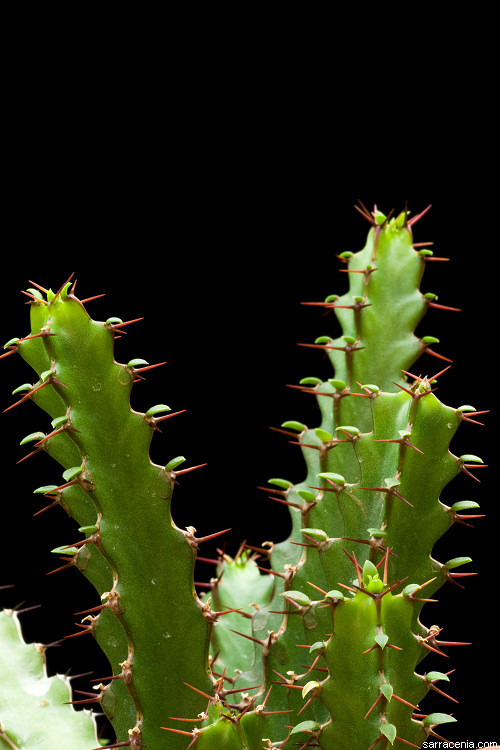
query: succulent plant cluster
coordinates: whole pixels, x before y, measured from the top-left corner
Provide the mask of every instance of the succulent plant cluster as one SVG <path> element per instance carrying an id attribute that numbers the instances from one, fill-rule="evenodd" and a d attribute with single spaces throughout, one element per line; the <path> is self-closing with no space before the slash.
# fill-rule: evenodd
<path id="1" fill-rule="evenodd" d="M 6 342 L 2 358 L 18 352 L 36 374 L 14 390 L 9 410 L 31 400 L 45 412 L 50 425 L 21 439 L 31 455 L 46 451 L 54 460 L 54 483 L 33 488 L 43 502 L 38 513 L 59 506 L 78 524 L 75 538 L 59 540 L 57 572 L 77 568 L 96 589 L 100 604 L 80 610 L 77 630 L 67 637 L 94 637 L 110 661 L 110 674 L 92 683 L 83 698 L 71 699 L 65 680 L 44 674 L 44 648 L 22 643 L 15 611 L 0 614 L 0 748 L 92 749 L 99 745 L 93 716 L 64 703 L 102 707 L 117 735 L 105 747 L 252 750 L 319 747 L 325 750 L 368 750 L 402 745 L 419 748 L 430 738 L 442 739 L 442 726 L 456 721 L 450 713 L 422 711 L 420 703 L 430 690 L 444 695 L 450 672 L 426 669 L 424 658 L 431 652 L 442 655 L 458 643 L 447 640 L 440 627 L 421 622 L 422 609 L 444 583 L 460 584 L 472 559 L 464 555 L 440 561 L 432 556 L 434 544 L 455 524 L 467 525 L 478 516 L 478 502 L 466 499 L 447 506 L 441 498 L 444 487 L 462 472 L 472 476 L 484 461 L 474 454 L 453 455 L 449 444 L 462 422 L 476 422 L 479 413 L 472 405 L 445 406 L 436 395 L 437 381 L 450 366 L 435 337 L 414 335 L 428 308 L 448 309 L 420 287 L 426 264 L 441 259 L 413 239 L 413 227 L 425 213 L 389 215 L 359 207 L 370 228 L 364 249 L 340 254 L 349 290 L 310 304 L 335 313 L 342 330 L 338 337 L 323 336 L 302 346 L 319 350 L 332 364 L 331 378 L 306 377 L 293 387 L 317 400 L 322 421 L 313 427 L 296 420 L 285 421 L 278 430 L 299 447 L 306 474 L 300 483 L 273 476 L 263 489 L 290 512 L 291 534 L 285 541 L 252 546 L 244 543 L 232 558 L 222 547 L 214 559 L 203 555 L 203 543 L 228 531 L 202 535 L 192 525 L 180 529 L 171 517 L 171 500 L 179 477 L 195 469 L 173 451 L 160 465 L 150 459 L 150 445 L 156 431 L 178 414 L 161 402 L 141 413 L 131 408 L 131 387 L 156 365 L 136 357 L 124 364 L 115 361 L 114 340 L 133 322 L 111 317 L 102 323 L 91 319 L 71 277 L 55 293 L 30 281 L 31 331 Z M 413 365 L 423 352 L 434 358 L 436 369 L 424 377 Z M 196 561 L 214 565 L 210 581 L 195 582 Z"/>

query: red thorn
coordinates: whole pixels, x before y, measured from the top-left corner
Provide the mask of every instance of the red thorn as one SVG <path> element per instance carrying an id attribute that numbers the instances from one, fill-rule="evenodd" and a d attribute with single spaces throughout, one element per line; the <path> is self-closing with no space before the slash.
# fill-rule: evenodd
<path id="1" fill-rule="evenodd" d="M 51 575 L 55 573 L 59 572 L 75 564 L 74 562 L 74 558 L 70 558 L 59 558 L 65 560 L 69 560 L 69 562 L 63 566 L 57 568 L 53 570 L 46 573 L 46 575 Z"/>
<path id="2" fill-rule="evenodd" d="M 454 311 L 461 312 L 461 309 L 443 305 L 435 303 L 436 302 L 429 302 L 428 304 L 430 308 L 431 307 L 438 309 L 450 311 Z"/>
<path id="3" fill-rule="evenodd" d="M 263 641 L 248 635 L 230 629 L 231 631 L 232 632 L 248 639 L 262 646 L 265 645 Z"/>
<path id="4" fill-rule="evenodd" d="M 209 699 L 212 703 L 213 697 L 189 684 L 185 682 L 182 684 L 184 684 L 194 691 Z"/>
<path id="5" fill-rule="evenodd" d="M 30 298 L 36 302 L 40 304 L 44 304 L 47 305 L 47 301 L 42 299 L 40 299 L 26 291 L 22 290 L 21 289 L 21 293 L 22 293 Z"/>
<path id="6" fill-rule="evenodd" d="M 204 719 L 199 718 L 193 719 L 195 718 L 190 718 L 172 717 L 167 717 L 170 719 L 168 720 L 183 721 L 196 723 L 201 721 Z"/>
<path id="7" fill-rule="evenodd" d="M 392 698 L 395 700 L 399 702 L 409 706 L 416 710 L 418 710 L 420 706 L 415 706 L 415 705 L 405 700 L 394 694 L 393 693 Z"/>
<path id="8" fill-rule="evenodd" d="M 144 319 L 144 317 L 140 317 L 142 318 L 139 318 L 120 323 L 111 325 L 110 328 L 114 329 L 118 329 L 123 327 L 140 321 Z"/>
<path id="9" fill-rule="evenodd" d="M 45 288 L 36 283 L 31 280 L 28 280 L 31 285 L 32 285 L 41 291 L 46 294 L 48 293 L 48 290 Z"/>
<path id="10" fill-rule="evenodd" d="M 316 697 L 314 694 L 304 705 L 298 713 L 297 715 L 300 715 L 312 702 Z"/>
<path id="11" fill-rule="evenodd" d="M 430 209 L 432 204 L 428 204 L 430 205 L 420 213 L 408 221 L 408 227 L 411 227 L 410 228 L 422 218 Z"/>
<path id="12" fill-rule="evenodd" d="M 376 224 L 375 220 L 365 207 L 363 205 L 360 200 L 359 203 L 361 204 L 362 208 L 356 205 L 354 205 L 355 210 L 357 210 L 372 226 L 376 226 Z"/>
<path id="13" fill-rule="evenodd" d="M 60 504 L 60 500 L 56 499 L 55 501 L 33 514 L 33 517 L 35 517 L 46 511 L 51 508 L 58 504 Z"/>
<path id="14" fill-rule="evenodd" d="M 257 566 L 258 569 L 270 574 L 273 575 L 286 579 L 287 576 L 285 574 L 278 572 L 259 566 Z"/>
<path id="15" fill-rule="evenodd" d="M 213 564 L 218 566 L 221 562 L 221 561 L 217 559 L 206 558 L 201 556 L 197 556 L 196 561 L 200 561 Z"/>
<path id="16" fill-rule="evenodd" d="M 155 424 L 161 421 L 163 421 L 171 418 L 187 411 L 188 410 L 184 409 L 176 412 L 169 413 L 166 415 L 159 417 L 155 417 L 154 420 Z M 176 475 L 181 473 L 183 472 L 175 472 Z M 191 470 L 192 469 L 188 469 L 187 471 Z M 192 467 L 195 468 L 199 468 L 197 467 Z M 202 464 L 205 465 L 207 464 Z"/>
<path id="17" fill-rule="evenodd" d="M 321 593 L 326 596 L 327 592 L 323 590 L 314 584 L 310 583 L 312 582 L 307 581 L 308 585 L 309 585 L 320 592 Z"/>
<path id="18" fill-rule="evenodd" d="M 383 698 L 383 694 L 381 692 L 379 695 L 366 714 L 365 713 L 364 719 L 366 719 L 368 717 L 371 712 L 381 700 Z"/>
<path id="19" fill-rule="evenodd" d="M 444 356 L 444 355 L 439 354 L 433 350 L 432 350 L 428 347 L 426 347 L 425 351 L 429 354 L 435 357 L 451 363 L 453 363 L 453 360 Z"/>
<path id="20" fill-rule="evenodd" d="M 43 449 L 41 448 L 37 448 L 17 461 L 16 464 L 17 465 L 24 461 L 28 459 L 37 453 L 38 453 Z"/>
<path id="21" fill-rule="evenodd" d="M 153 369 L 157 367 L 165 365 L 168 362 L 163 362 L 155 364 L 146 366 L 139 368 L 133 367 L 134 373 L 138 373 Z"/>
<path id="22" fill-rule="evenodd" d="M 100 611 L 105 608 L 109 608 L 109 604 L 103 604 L 96 606 L 85 610 L 73 613 L 76 617 L 76 615 L 86 614 L 98 611 Z"/>
<path id="23" fill-rule="evenodd" d="M 107 295 L 104 293 L 80 300 L 81 304 L 85 304 L 98 298 L 100 298 Z"/>
<path id="24" fill-rule="evenodd" d="M 231 527 L 227 529 L 223 530 L 207 536 L 199 538 L 195 538 L 195 539 L 197 543 L 201 543 L 209 540 L 216 537 L 228 532 L 231 531 Z"/>
<path id="25" fill-rule="evenodd" d="M 71 634 L 64 636 L 64 639 L 68 639 L 71 638 L 85 635 L 91 633 L 92 631 L 90 626 L 86 626 L 85 625 L 86 629 L 76 633 Z M 78 625 L 80 624 L 76 623 L 74 623 Z"/>
<path id="26" fill-rule="evenodd" d="M 55 296 L 56 297 L 60 295 L 63 289 L 72 279 L 75 274 L 75 272 L 73 272 L 69 277 L 61 286 L 57 292 Z M 76 279 L 74 283 L 76 284 Z"/>
<path id="27" fill-rule="evenodd" d="M 417 745 L 413 743 L 398 736 L 396 736 L 395 739 L 396 739 L 403 743 L 411 746 L 417 748 L 417 750 L 420 750 L 421 746 L 422 745 L 417 746 Z"/>
<path id="28" fill-rule="evenodd" d="M 191 737 L 193 737 L 192 733 L 187 731 L 176 729 L 164 727 L 159 727 L 167 731 L 180 734 Z"/>
<path id="29" fill-rule="evenodd" d="M 297 503 L 295 503 L 278 498 L 269 496 L 269 499 L 291 507 L 293 507 L 297 509 L 302 510 L 302 505 Z"/>
<path id="30" fill-rule="evenodd" d="M 173 471 L 172 474 L 176 477 L 180 475 L 182 475 L 195 470 L 199 468 L 203 467 L 207 465 L 207 463 L 203 463 L 203 464 L 198 465 L 177 471 Z"/>
<path id="31" fill-rule="evenodd" d="M 353 551 L 352 557 L 343 546 L 342 548 L 343 550 L 348 557 L 354 565 L 356 570 L 356 573 L 358 581 L 360 588 L 362 585 L 362 579 L 361 570 L 354 553 Z"/>
<path id="32" fill-rule="evenodd" d="M 1 355 L 0 354 L 0 359 L 4 358 L 13 354 L 17 352 L 17 347 L 16 347 L 9 349 L 7 352 Z"/>

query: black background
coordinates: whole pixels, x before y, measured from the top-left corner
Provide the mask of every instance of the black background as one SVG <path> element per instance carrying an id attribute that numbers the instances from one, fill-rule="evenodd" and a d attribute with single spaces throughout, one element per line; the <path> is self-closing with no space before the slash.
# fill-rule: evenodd
<path id="1" fill-rule="evenodd" d="M 296 346 L 337 330 L 333 317 L 299 304 L 344 291 L 347 283 L 335 254 L 363 247 L 368 225 L 353 207 L 358 199 L 385 212 L 403 209 L 406 199 L 413 214 L 433 206 L 415 228 L 415 241 L 433 241 L 435 253 L 452 260 L 428 265 L 421 289 L 438 293 L 440 303 L 462 308 L 462 313 L 431 310 L 416 333 L 440 337 L 439 351 L 454 360 L 454 367 L 440 379 L 439 398 L 453 406 L 471 402 L 478 410 L 496 408 L 495 338 L 498 209 L 489 188 L 490 150 L 477 132 L 460 131 L 466 148 L 447 147 L 446 130 L 438 125 L 424 144 L 404 131 L 393 141 L 382 132 L 377 144 L 370 128 L 351 135 L 339 125 L 340 112 L 324 91 L 325 110 L 311 106 L 304 87 L 300 101 L 276 99 L 278 79 L 263 92 L 223 85 L 215 92 L 208 78 L 181 97 L 165 85 L 144 95 L 136 78 L 130 100 L 122 77 L 118 95 L 110 70 L 96 92 L 81 70 L 74 90 L 29 73 L 30 86 L 11 109 L 5 151 L 3 216 L 5 230 L 0 343 L 28 333 L 28 308 L 20 291 L 36 283 L 57 289 L 74 271 L 80 298 L 106 293 L 87 307 L 94 319 L 144 317 L 115 345 L 118 362 L 141 356 L 150 362 L 169 361 L 133 389 L 132 406 L 141 411 L 160 401 L 187 412 L 170 421 L 154 439 L 150 456 L 160 464 L 182 453 L 189 465 L 208 464 L 181 479 L 173 500 L 173 517 L 178 526 L 194 525 L 202 535 L 232 527 L 224 538 L 227 551 L 234 554 L 243 539 L 256 546 L 266 539 L 283 540 L 289 532 L 288 512 L 255 488 L 274 475 L 300 481 L 306 472 L 297 448 L 267 428 L 295 418 L 314 425 L 316 413 L 312 399 L 285 387 L 306 375 L 332 376 L 322 355 Z M 75 570 L 46 576 L 59 563 L 49 549 L 76 539 L 73 523 L 58 508 L 32 519 L 39 506 L 32 489 L 57 481 L 61 470 L 42 453 L 16 466 L 28 449 L 17 444 L 26 434 L 48 426 L 34 405 L 29 402 L 1 416 L 2 468 L 0 584 L 16 584 L 0 593 L 0 606 L 41 606 L 22 617 L 25 639 L 49 643 L 75 630 L 72 613 L 97 603 L 94 591 Z M 461 475 L 443 493 L 444 502 L 477 499 L 488 516 L 471 529 L 456 526 L 434 547 L 437 560 L 469 554 L 479 575 L 465 580 L 465 592 L 449 584 L 439 591 L 439 604 L 425 605 L 422 622 L 444 626 L 442 639 L 472 641 L 474 645 L 447 649 L 450 659 L 429 655 L 425 669 L 456 670 L 449 691 L 461 701 L 459 706 L 432 694 L 421 707 L 425 711 L 453 712 L 460 724 L 442 728 L 449 739 L 494 739 L 497 725 L 487 707 L 493 687 L 496 627 L 494 563 L 499 515 L 493 491 L 493 468 L 476 471 L 481 484 Z M 77 638 L 49 651 L 49 671 L 109 673 L 105 660 L 90 638 Z M 454 454 L 475 453 L 493 465 L 493 413 L 485 416 L 486 427 L 465 424 L 451 446 Z M 3 408 L 12 403 L 11 390 L 31 377 L 29 369 L 16 355 L 0 361 Z M 417 372 L 435 373 L 445 365 L 427 355 Z M 409 113 L 407 102 L 398 111 L 406 124 Z M 199 565 L 199 578 L 206 581 L 211 571 Z M 222 538 L 203 549 L 210 557 Z M 85 691 L 88 677 L 74 682 Z"/>

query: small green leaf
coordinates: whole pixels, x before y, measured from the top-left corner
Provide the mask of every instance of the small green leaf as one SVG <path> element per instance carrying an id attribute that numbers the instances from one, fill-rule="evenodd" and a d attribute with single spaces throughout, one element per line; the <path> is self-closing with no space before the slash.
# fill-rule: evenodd
<path id="1" fill-rule="evenodd" d="M 362 574 L 363 572 L 363 580 L 368 583 L 368 577 L 372 578 L 376 576 L 378 577 L 378 571 L 375 565 L 371 561 L 367 559 L 364 564 Z"/>
<path id="2" fill-rule="evenodd" d="M 458 721 L 454 718 L 446 714 L 442 713 L 432 713 L 425 717 L 423 721 L 423 726 L 431 726 L 448 723 L 452 723 Z"/>
<path id="3" fill-rule="evenodd" d="M 380 391 L 380 387 L 374 384 L 365 384 L 361 386 L 363 387 L 361 388 L 369 390 L 375 393 L 377 393 Z"/>
<path id="4" fill-rule="evenodd" d="M 95 525 L 92 525 L 88 526 L 83 526 L 78 528 L 78 531 L 87 535 L 89 535 L 93 534 L 99 530 L 99 527 Z"/>
<path id="5" fill-rule="evenodd" d="M 409 584 L 404 588 L 402 592 L 405 597 L 410 595 L 414 593 L 419 590 L 420 590 L 420 585 L 418 584 Z"/>
<path id="6" fill-rule="evenodd" d="M 356 338 L 348 335 L 346 335 L 342 336 L 343 339 L 347 345 L 352 345 L 356 343 Z"/>
<path id="7" fill-rule="evenodd" d="M 319 682 L 312 680 L 308 682 L 307 682 L 302 691 L 302 698 L 305 698 L 308 694 L 310 692 L 315 689 L 320 687 L 320 686 Z"/>
<path id="8" fill-rule="evenodd" d="M 331 481 L 338 484 L 345 484 L 345 479 L 342 475 L 332 472 L 322 472 L 317 475 L 318 478 L 323 478 Z"/>
<path id="9" fill-rule="evenodd" d="M 394 477 L 389 477 L 391 478 L 384 479 L 385 486 L 389 488 L 390 490 L 394 487 L 398 487 L 401 483 L 399 480 Z"/>
<path id="10" fill-rule="evenodd" d="M 339 299 L 339 295 L 333 294 L 331 294 L 326 297 L 324 301 L 326 303 L 333 303 Z"/>
<path id="11" fill-rule="evenodd" d="M 434 301 L 438 299 L 438 297 L 436 294 L 428 292 L 423 295 L 425 299 L 429 300 L 430 301 Z"/>
<path id="12" fill-rule="evenodd" d="M 14 395 L 21 392 L 27 392 L 31 390 L 33 386 L 29 383 L 24 383 L 12 391 L 12 395 Z"/>
<path id="13" fill-rule="evenodd" d="M 327 541 L 328 537 L 327 533 L 323 530 L 315 528 L 301 528 L 301 532 L 306 534 L 311 537 L 320 541 Z"/>
<path id="14" fill-rule="evenodd" d="M 463 511 L 461 510 L 467 510 L 480 507 L 478 503 L 474 501 L 469 501 L 465 500 L 463 501 L 459 501 L 455 503 L 450 507 L 453 512 Z"/>
<path id="15" fill-rule="evenodd" d="M 83 471 L 83 466 L 78 466 L 76 467 L 72 467 L 66 470 L 62 475 L 64 480 L 67 482 L 71 481 Z"/>
<path id="16" fill-rule="evenodd" d="M 316 642 L 310 646 L 309 651 L 310 654 L 324 651 L 326 645 L 324 641 L 318 641 Z"/>
<path id="17" fill-rule="evenodd" d="M 185 461 L 187 459 L 183 456 L 177 456 L 170 460 L 165 467 L 165 471 L 172 471 Z"/>
<path id="18" fill-rule="evenodd" d="M 316 496 L 313 492 L 305 490 L 300 490 L 296 492 L 299 496 L 307 502 L 314 502 L 316 498 Z"/>
<path id="19" fill-rule="evenodd" d="M 51 421 L 51 426 L 55 429 L 59 429 L 62 425 L 67 423 L 69 420 L 68 416 L 60 416 L 62 417 L 58 417 Z"/>
<path id="20" fill-rule="evenodd" d="M 314 431 L 316 437 L 323 442 L 328 442 L 333 440 L 333 436 L 327 431 L 320 428 L 316 428 Z"/>
<path id="21" fill-rule="evenodd" d="M 341 430 L 348 433 L 354 436 L 360 435 L 360 431 L 357 427 L 348 425 L 343 425 L 338 427 L 337 426 L 337 430 Z"/>
<path id="22" fill-rule="evenodd" d="M 346 387 L 346 383 L 344 381 L 337 379 L 331 378 L 333 379 L 328 379 L 328 381 L 336 390 L 340 391 L 344 391 Z"/>
<path id="23" fill-rule="evenodd" d="M 364 297 L 362 296 L 354 296 L 353 298 L 354 302 L 358 303 L 359 304 L 363 303 Z"/>
<path id="24" fill-rule="evenodd" d="M 345 597 L 343 593 L 337 590 L 331 590 L 327 592 L 326 597 L 330 599 L 337 599 L 341 601 L 345 601 Z"/>
<path id="25" fill-rule="evenodd" d="M 389 637 L 387 634 L 378 634 L 374 636 L 374 638 L 375 642 L 379 645 L 381 649 L 384 649 L 387 644 Z"/>
<path id="26" fill-rule="evenodd" d="M 30 442 L 42 440 L 45 436 L 46 435 L 42 432 L 36 432 L 28 435 L 24 438 L 22 440 L 19 445 L 23 445 Z"/>
<path id="27" fill-rule="evenodd" d="M 388 217 L 378 210 L 375 213 L 375 220 L 378 225 L 382 225 L 386 219 Z"/>
<path id="28" fill-rule="evenodd" d="M 382 538 L 387 535 L 387 532 L 380 529 L 372 528 L 368 528 L 367 530 L 370 535 L 375 538 Z"/>
<path id="29" fill-rule="evenodd" d="M 443 680 L 449 682 L 449 677 L 445 674 L 441 672 L 437 671 L 431 671 L 427 673 L 426 672 L 425 679 L 428 681 Z"/>
<path id="30" fill-rule="evenodd" d="M 383 480 L 387 488 L 391 489 L 400 485 L 400 480 L 399 480 L 395 478 L 387 478 Z"/>
<path id="31" fill-rule="evenodd" d="M 469 462 L 471 461 L 477 463 L 484 464 L 483 460 L 479 457 L 475 455 L 471 454 L 464 454 L 459 457 L 459 461 L 462 462 Z"/>
<path id="32" fill-rule="evenodd" d="M 132 368 L 139 366 L 146 366 L 150 363 L 146 361 L 146 360 L 138 358 L 134 359 L 132 359 L 127 363 L 127 367 Z"/>
<path id="33" fill-rule="evenodd" d="M 392 685 L 391 685 L 387 683 L 382 683 L 380 686 L 380 690 L 381 692 L 388 701 L 390 701 L 392 697 L 394 691 Z"/>
<path id="34" fill-rule="evenodd" d="M 388 739 L 391 744 L 393 744 L 396 737 L 396 732 L 397 732 L 396 728 L 393 724 L 388 723 L 384 724 L 381 724 L 379 728 L 381 733 Z"/>
<path id="35" fill-rule="evenodd" d="M 451 570 L 452 569 L 471 562 L 473 560 L 469 557 L 457 557 L 452 559 L 451 559 L 446 562 L 443 567 L 447 570 Z"/>
<path id="36" fill-rule="evenodd" d="M 55 548 L 51 550 L 51 553 L 57 554 L 74 555 L 78 553 L 79 552 L 79 548 L 75 547 L 67 547 L 61 546 Z"/>
<path id="37" fill-rule="evenodd" d="M 13 337 L 15 338 L 12 338 L 4 344 L 3 348 L 6 349 L 10 346 L 17 345 L 20 341 L 21 340 L 17 337 Z"/>
<path id="38" fill-rule="evenodd" d="M 272 478 L 268 480 L 269 484 L 280 487 L 284 489 L 287 489 L 292 486 L 293 483 L 285 479 L 277 478 Z"/>
<path id="39" fill-rule="evenodd" d="M 314 343 L 317 344 L 329 344 L 333 341 L 332 340 L 329 336 L 321 336 L 317 338 Z"/>
<path id="40" fill-rule="evenodd" d="M 307 429 L 307 426 L 300 422 L 298 421 L 290 420 L 285 422 L 280 426 L 286 429 L 291 429 L 295 430 L 299 432 L 302 432 Z"/>
<path id="41" fill-rule="evenodd" d="M 52 376 L 55 374 L 53 369 L 52 369 L 44 371 L 40 375 L 40 382 L 44 383 L 45 382 Z"/>
<path id="42" fill-rule="evenodd" d="M 307 721 L 304 721 L 294 727 L 290 733 L 290 735 L 294 735 L 303 732 L 308 732 L 306 733 L 314 732 L 318 732 L 321 728 L 317 722 L 310 720 Z"/>
<path id="43" fill-rule="evenodd" d="M 440 341 L 438 338 L 431 336 L 425 336 L 420 340 L 425 344 L 429 344 L 440 343 Z"/>
<path id="44" fill-rule="evenodd" d="M 369 580 L 365 583 L 365 589 L 369 592 L 375 594 L 381 593 L 384 587 L 383 581 L 377 576 L 372 579 L 369 576 Z"/>
<path id="45" fill-rule="evenodd" d="M 169 411 L 171 410 L 170 407 L 164 404 L 160 404 L 153 406 L 150 409 L 149 408 L 145 414 L 146 418 L 154 417 L 157 414 Z"/>
<path id="46" fill-rule="evenodd" d="M 43 296 L 39 290 L 32 288 L 28 288 L 27 291 L 34 296 L 39 300 L 43 300 L 44 299 Z"/>
<path id="47" fill-rule="evenodd" d="M 434 255 L 433 251 L 425 248 L 423 248 L 419 250 L 418 254 L 419 254 L 424 257 L 429 257 Z"/>
<path id="48" fill-rule="evenodd" d="M 475 407 L 474 407 L 470 405 L 463 405 L 454 410 L 457 412 L 466 412 L 470 411 L 472 412 L 476 411 Z"/>
<path id="49" fill-rule="evenodd" d="M 286 598 L 292 599 L 293 601 L 302 606 L 310 606 L 311 602 L 310 598 L 302 592 L 293 590 L 289 590 L 281 593 L 280 595 Z"/>
<path id="50" fill-rule="evenodd" d="M 60 296 L 63 300 L 67 298 L 68 292 L 68 291 L 72 285 L 72 281 L 68 281 L 62 288 L 60 292 Z"/>
<path id="51" fill-rule="evenodd" d="M 106 320 L 105 324 L 106 326 L 110 326 L 123 323 L 123 320 L 117 317 L 111 317 Z"/>
<path id="52" fill-rule="evenodd" d="M 52 493 L 58 489 L 59 488 L 55 485 L 46 485 L 38 488 L 33 491 L 34 494 L 47 494 Z"/>
<path id="53" fill-rule="evenodd" d="M 315 386 L 320 384 L 323 382 L 320 378 L 314 377 L 304 377 L 306 378 L 302 378 L 299 382 L 300 385 L 304 385 Z"/>

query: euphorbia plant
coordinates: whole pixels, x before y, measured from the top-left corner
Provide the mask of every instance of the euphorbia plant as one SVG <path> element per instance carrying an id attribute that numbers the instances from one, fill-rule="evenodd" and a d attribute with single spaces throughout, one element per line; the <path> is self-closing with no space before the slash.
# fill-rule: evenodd
<path id="1" fill-rule="evenodd" d="M 419 706 L 428 691 L 440 691 L 449 678 L 445 670 L 426 670 L 424 659 L 429 653 L 445 654 L 456 643 L 421 621 L 422 607 L 445 582 L 459 583 L 469 572 L 467 554 L 440 561 L 431 556 L 434 544 L 453 524 L 469 524 L 478 514 L 476 501 L 465 500 L 447 505 L 440 499 L 445 486 L 462 472 L 474 476 L 483 459 L 472 453 L 454 455 L 449 445 L 461 422 L 475 422 L 479 412 L 469 403 L 445 406 L 434 392 L 449 365 L 434 336 L 414 334 L 428 308 L 448 308 L 420 286 L 426 263 L 438 259 L 430 247 L 414 242 L 413 227 L 424 214 L 387 215 L 359 208 L 371 226 L 364 249 L 340 254 L 349 290 L 311 304 L 336 314 L 341 334 L 325 334 L 303 346 L 321 351 L 333 365 L 329 378 L 306 377 L 293 387 L 317 400 L 321 424 L 310 426 L 299 420 L 285 420 L 278 429 L 299 447 L 306 469 L 302 482 L 271 476 L 266 492 L 290 511 L 291 533 L 285 541 L 242 545 L 232 557 L 220 547 L 211 579 L 195 584 L 194 563 L 205 560 L 203 544 L 229 531 L 201 534 L 193 526 L 177 527 L 169 508 L 178 479 L 193 469 L 173 448 L 162 464 L 150 460 L 150 440 L 177 412 L 161 401 L 140 413 L 130 406 L 131 389 L 154 365 L 137 356 L 124 363 L 115 362 L 114 341 L 133 322 L 111 317 L 100 323 L 91 319 L 71 277 L 55 292 L 30 281 L 31 331 L 6 343 L 4 357 L 17 353 L 37 372 L 33 379 L 15 388 L 12 409 L 32 401 L 48 414 L 49 425 L 22 438 L 30 453 L 46 452 L 63 467 L 52 483 L 33 487 L 47 509 L 59 506 L 76 521 L 77 537 L 63 540 L 55 550 L 61 571 L 77 568 L 95 586 L 100 603 L 81 608 L 76 638 L 93 635 L 109 660 L 111 672 L 76 702 L 101 705 L 117 735 L 107 747 L 252 750 L 290 746 L 359 750 L 396 745 L 421 747 L 428 737 L 441 738 L 442 725 L 454 723 L 455 716 Z M 60 693 L 47 683 L 43 706 L 20 710 L 26 685 L 21 671 L 5 659 L 4 693 L 0 693 L 1 747 L 29 748 L 34 730 L 51 749 L 61 742 L 61 726 L 82 750 L 96 746 L 90 717 L 82 730 L 82 716 L 71 709 L 60 719 Z M 3 616 L 8 655 L 20 650 L 10 611 Z M 414 363 L 424 353 L 435 365 L 426 377 Z"/>

